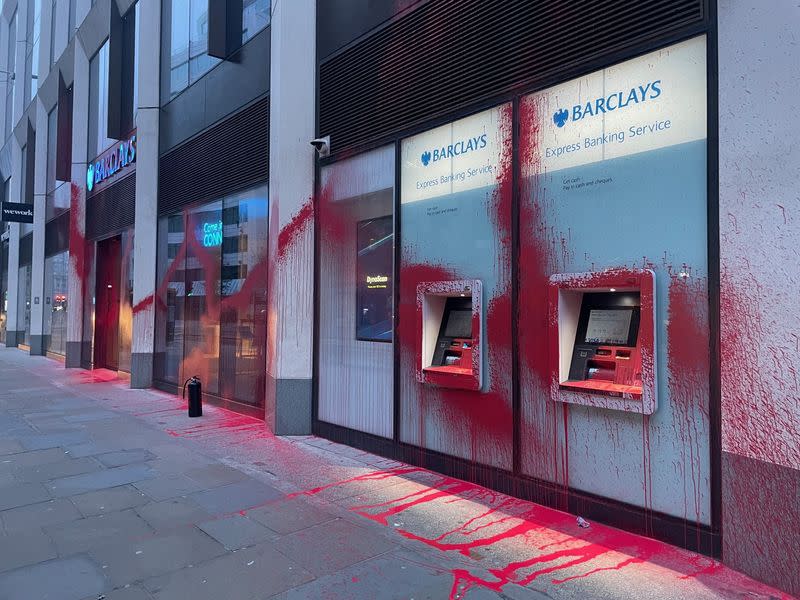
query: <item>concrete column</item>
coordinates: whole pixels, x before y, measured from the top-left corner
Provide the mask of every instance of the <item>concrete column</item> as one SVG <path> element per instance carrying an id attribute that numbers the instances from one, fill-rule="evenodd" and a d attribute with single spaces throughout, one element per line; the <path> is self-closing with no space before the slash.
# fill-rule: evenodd
<path id="1" fill-rule="evenodd" d="M 85 238 L 85 216 L 89 90 L 89 59 L 77 36 L 75 40 L 74 63 L 72 160 L 71 200 L 70 205 L 69 274 L 67 312 L 68 316 L 66 351 L 66 368 L 79 367 L 83 340 L 83 319 L 90 266 L 89 246 Z"/>
<path id="2" fill-rule="evenodd" d="M 159 150 L 160 44 L 151 41 L 160 39 L 161 11 L 161 0 L 151 0 L 140 5 L 140 24 L 138 85 L 136 185 L 134 256 L 133 329 L 131 366 L 131 387 L 144 388 L 152 386 L 155 319 L 155 295 L 157 271 L 157 215 Z"/>
<path id="3" fill-rule="evenodd" d="M 797 541 L 800 537 L 800 410 L 797 369 L 800 361 L 800 315 L 798 311 L 800 215 L 798 140 L 800 136 L 800 98 L 795 91 L 800 84 L 797 56 L 800 7 L 796 2 L 760 2 L 756 0 L 720 0 L 718 4 L 718 43 L 720 298 L 720 330 L 722 529 L 722 559 L 729 566 L 800 597 L 800 566 Z"/>
<path id="4" fill-rule="evenodd" d="M 311 432 L 313 333 L 313 200 L 315 152 L 309 142 L 314 136 L 315 110 L 315 0 L 292 0 L 273 3 L 271 27 L 270 142 L 270 256 L 267 367 L 266 422 L 277 435 L 306 434 Z"/>
<path id="5" fill-rule="evenodd" d="M 18 313 L 18 294 L 24 294 L 25 290 L 19 290 L 19 255 L 20 223 L 9 223 L 9 249 L 8 262 L 6 343 L 6 347 L 16 347 L 24 338 L 24 324 Z M 13 136 L 8 142 L 11 146 L 12 166 L 12 172 L 10 184 L 10 195 L 11 201 L 20 201 L 22 192 L 22 157 L 21 148 Z"/>
<path id="6" fill-rule="evenodd" d="M 32 264 L 30 351 L 31 355 L 46 355 L 46 341 L 44 335 L 44 311 L 45 307 L 44 286 L 44 262 L 45 224 L 47 173 L 47 159 L 48 115 L 41 101 L 37 97 L 34 101 L 36 105 L 36 136 L 34 178 L 34 218 Z"/>

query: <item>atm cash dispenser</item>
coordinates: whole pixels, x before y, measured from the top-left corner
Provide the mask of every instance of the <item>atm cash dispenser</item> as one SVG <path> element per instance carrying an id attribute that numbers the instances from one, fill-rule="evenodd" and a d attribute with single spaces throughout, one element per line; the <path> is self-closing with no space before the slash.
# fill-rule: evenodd
<path id="1" fill-rule="evenodd" d="M 642 385 L 641 356 L 637 343 L 640 318 L 640 292 L 588 292 L 583 295 L 579 320 L 569 370 L 569 379 L 560 385 L 577 389 L 589 389 L 612 395 L 620 395 L 624 391 L 640 398 Z"/>
<path id="2" fill-rule="evenodd" d="M 420 363 L 417 372 L 417 381 L 443 387 L 478 390 L 481 386 L 482 359 L 481 354 L 482 303 L 482 286 L 480 280 L 461 280 L 420 283 L 417 289 L 417 302 L 420 350 Z"/>
<path id="3" fill-rule="evenodd" d="M 648 270 L 615 270 L 593 273 L 554 275 L 550 282 L 552 342 L 554 385 L 551 390 L 552 400 L 651 414 L 656 408 L 655 363 L 655 320 L 654 273 Z"/>

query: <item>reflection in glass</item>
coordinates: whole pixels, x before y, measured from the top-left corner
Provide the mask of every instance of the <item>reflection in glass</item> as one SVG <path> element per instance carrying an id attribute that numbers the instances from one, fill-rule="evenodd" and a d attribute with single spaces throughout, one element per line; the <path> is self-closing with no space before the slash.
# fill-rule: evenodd
<path id="1" fill-rule="evenodd" d="M 120 371 L 130 372 L 131 368 L 132 335 L 133 329 L 133 297 L 134 233 L 132 228 L 124 232 L 121 236 L 120 296 L 118 350 L 118 366 Z"/>
<path id="2" fill-rule="evenodd" d="M 8 299 L 8 241 L 4 241 L 0 243 L 0 343 L 6 343 Z"/>
<path id="3" fill-rule="evenodd" d="M 182 214 L 165 217 L 159 221 L 158 252 L 158 286 L 156 302 L 156 347 L 154 374 L 157 380 L 178 385 L 193 375 L 200 376 L 205 393 L 252 406 L 263 406 L 266 358 L 267 208 L 266 188 L 259 188 L 219 201 L 191 208 Z"/>
<path id="4" fill-rule="evenodd" d="M 113 144 L 114 140 L 107 136 L 108 108 L 109 42 L 107 40 L 90 62 L 89 133 L 87 157 L 92 160 Z"/>
<path id="5" fill-rule="evenodd" d="M 242 43 L 246 42 L 269 24 L 270 20 L 270 0 L 243 0 L 243 9 L 242 20 L 243 24 Z"/>
<path id="6" fill-rule="evenodd" d="M 17 301 L 18 317 L 22 319 L 22 323 L 18 323 L 18 328 L 20 324 L 24 333 L 23 344 L 29 347 L 30 343 L 31 302 L 32 270 L 30 264 L 19 268 L 18 290 L 19 289 Z"/>
<path id="7" fill-rule="evenodd" d="M 45 302 L 43 313 L 43 331 L 45 338 L 45 347 L 48 352 L 64 356 L 66 352 L 68 275 L 68 253 L 67 251 L 45 258 L 45 286 L 44 290 Z"/>

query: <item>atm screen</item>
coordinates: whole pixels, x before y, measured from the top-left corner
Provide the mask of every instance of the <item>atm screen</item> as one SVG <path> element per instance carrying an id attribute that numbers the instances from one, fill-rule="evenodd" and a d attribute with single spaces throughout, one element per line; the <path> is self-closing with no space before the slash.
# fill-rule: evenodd
<path id="1" fill-rule="evenodd" d="M 624 345 L 628 342 L 633 310 L 629 309 L 591 309 L 585 335 L 584 343 L 607 345 Z"/>
<path id="2" fill-rule="evenodd" d="M 457 338 L 472 338 L 472 311 L 461 309 L 459 310 L 449 310 L 448 317 L 444 333 L 444 337 Z"/>

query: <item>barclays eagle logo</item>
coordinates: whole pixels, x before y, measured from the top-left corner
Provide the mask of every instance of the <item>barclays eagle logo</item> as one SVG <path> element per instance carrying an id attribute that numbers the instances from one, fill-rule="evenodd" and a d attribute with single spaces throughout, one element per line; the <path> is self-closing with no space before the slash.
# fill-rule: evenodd
<path id="1" fill-rule="evenodd" d="M 94 184 L 94 178 L 95 171 L 94 164 L 89 164 L 87 171 L 86 184 L 87 182 L 87 190 L 92 191 Z"/>
<path id="2" fill-rule="evenodd" d="M 427 166 L 429 163 L 431 159 L 431 153 L 430 151 L 426 151 L 421 154 L 421 161 L 423 165 L 423 166 Z"/>
<path id="3" fill-rule="evenodd" d="M 553 120 L 556 125 L 560 128 L 564 126 L 567 121 L 569 117 L 569 113 L 567 109 L 562 108 L 556 111 L 553 116 Z"/>

